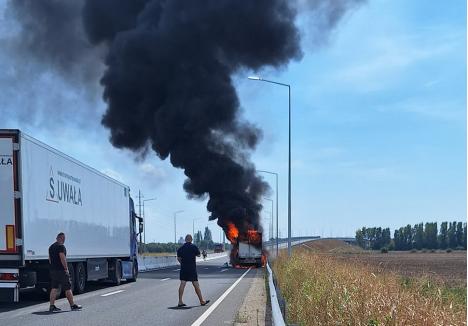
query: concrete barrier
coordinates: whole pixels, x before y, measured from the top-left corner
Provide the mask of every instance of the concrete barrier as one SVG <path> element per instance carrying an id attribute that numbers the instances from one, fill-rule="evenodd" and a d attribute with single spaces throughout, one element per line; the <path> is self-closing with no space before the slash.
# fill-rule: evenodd
<path id="1" fill-rule="evenodd" d="M 177 261 L 175 256 L 144 256 L 138 255 L 138 263 L 139 271 L 143 272 L 146 271 L 154 270 L 169 267 L 178 266 L 179 264 Z M 222 258 L 227 256 L 227 253 L 212 253 L 208 255 L 206 260 L 210 260 Z M 197 262 L 202 262 L 203 258 L 199 257 L 201 258 L 197 258 Z"/>
<path id="2" fill-rule="evenodd" d="M 138 263 L 139 271 L 145 271 L 158 269 L 172 266 L 176 266 L 178 263 L 175 256 L 161 256 L 157 257 L 153 256 L 138 256 Z"/>

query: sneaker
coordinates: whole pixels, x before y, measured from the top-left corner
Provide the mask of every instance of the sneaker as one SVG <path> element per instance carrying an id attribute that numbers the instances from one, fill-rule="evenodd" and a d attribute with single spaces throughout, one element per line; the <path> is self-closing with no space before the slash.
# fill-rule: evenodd
<path id="1" fill-rule="evenodd" d="M 71 306 L 70 305 L 71 310 L 75 311 L 76 310 L 81 310 L 82 308 L 82 306 L 80 305 L 75 304 Z"/>
<path id="2" fill-rule="evenodd" d="M 59 312 L 62 310 L 54 305 L 51 305 L 49 309 L 49 312 L 53 312 L 54 313 Z"/>

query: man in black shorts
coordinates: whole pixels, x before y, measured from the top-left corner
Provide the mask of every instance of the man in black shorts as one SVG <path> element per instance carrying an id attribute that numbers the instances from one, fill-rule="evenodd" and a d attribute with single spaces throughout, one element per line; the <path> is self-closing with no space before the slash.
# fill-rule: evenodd
<path id="1" fill-rule="evenodd" d="M 55 302 L 57 294 L 57 291 L 60 285 L 65 292 L 67 298 L 70 305 L 71 310 L 79 310 L 83 307 L 74 303 L 73 296 L 71 289 L 71 281 L 66 258 L 66 249 L 64 245 L 65 239 L 65 233 L 59 233 L 56 238 L 57 241 L 50 246 L 49 249 L 50 277 L 51 281 L 50 302 L 49 312 L 59 312 L 62 310 L 55 306 Z"/>
<path id="2" fill-rule="evenodd" d="M 185 238 L 185 244 L 177 250 L 177 259 L 181 265 L 180 274 L 179 298 L 178 307 L 182 307 L 187 306 L 183 303 L 182 299 L 186 283 L 188 281 L 192 282 L 193 285 L 201 305 L 204 306 L 211 301 L 209 300 L 204 300 L 199 286 L 197 273 L 196 266 L 196 256 L 200 257 L 200 252 L 197 246 L 192 244 L 192 237 L 189 233 Z"/>

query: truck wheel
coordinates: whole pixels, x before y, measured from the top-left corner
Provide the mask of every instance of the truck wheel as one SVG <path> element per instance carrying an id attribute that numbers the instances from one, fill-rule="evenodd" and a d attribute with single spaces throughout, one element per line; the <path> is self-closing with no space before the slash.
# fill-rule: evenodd
<path id="1" fill-rule="evenodd" d="M 120 259 L 116 259 L 113 264 L 113 268 L 110 272 L 110 279 L 113 284 L 117 286 L 121 284 L 122 272 L 121 261 Z"/>
<path id="2" fill-rule="evenodd" d="M 75 274 L 74 280 L 75 286 L 74 284 L 75 291 L 77 294 L 81 294 L 85 291 L 86 283 L 86 272 L 85 265 L 82 263 L 77 263 L 76 266 L 74 276 Z"/>
<path id="3" fill-rule="evenodd" d="M 70 263 L 68 263 L 69 275 L 70 275 L 71 289 L 72 293 L 75 293 L 75 287 L 76 289 L 75 282 L 75 275 L 74 264 Z"/>
<path id="4" fill-rule="evenodd" d="M 137 261 L 134 261 L 133 264 L 132 278 L 128 279 L 128 282 L 135 282 L 138 276 L 138 265 Z"/>

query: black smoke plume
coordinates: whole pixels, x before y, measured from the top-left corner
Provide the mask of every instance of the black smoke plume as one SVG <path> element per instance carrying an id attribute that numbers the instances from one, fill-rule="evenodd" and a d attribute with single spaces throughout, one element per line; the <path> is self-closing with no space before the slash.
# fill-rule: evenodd
<path id="1" fill-rule="evenodd" d="M 74 82 L 94 84 L 102 71 L 99 67 L 101 51 L 90 44 L 84 31 L 80 12 L 83 5 L 83 0 L 64 1 L 60 0 L 10 0 L 6 14 L 15 17 L 20 24 L 18 34 L 15 39 L 9 46 L 13 48 L 16 56 L 27 58 L 29 57 L 38 62 L 46 70 L 53 68 L 57 72 L 69 80 Z"/>
<path id="2" fill-rule="evenodd" d="M 239 116 L 239 101 L 231 76 L 241 69 L 258 69 L 267 65 L 278 66 L 300 56 L 299 39 L 294 23 L 295 14 L 285 1 L 264 0 L 247 2 L 211 0 L 212 1 L 172 1 L 148 1 L 136 17 L 131 12 L 125 22 L 126 31 L 117 31 L 123 27 L 116 24 L 113 30 L 103 30 L 94 26 L 88 29 L 92 40 L 109 42 L 109 53 L 105 61 L 107 69 L 100 83 L 105 87 L 104 98 L 109 106 L 101 122 L 111 130 L 111 141 L 115 146 L 140 150 L 149 144 L 161 159 L 170 158 L 172 165 L 183 169 L 187 179 L 183 185 L 190 198 L 204 198 L 208 193 L 209 199 L 207 208 L 222 227 L 230 220 L 242 231 L 249 226 L 259 228 L 260 201 L 268 186 L 256 175 L 255 168 L 249 161 L 249 152 L 254 149 L 260 136 L 260 131 L 255 127 L 241 120 Z"/>
<path id="3" fill-rule="evenodd" d="M 265 67 L 279 67 L 301 57 L 299 33 L 295 25 L 296 11 L 300 2 L 284 0 L 259 0 L 251 1 L 217 0 L 194 1 L 182 0 L 103 0 L 71 1 L 47 0 L 12 0 L 10 5 L 15 8 L 17 18 L 23 26 L 45 26 L 36 33 L 33 27 L 27 29 L 30 34 L 22 36 L 29 40 L 31 53 L 54 61 L 60 69 L 66 69 L 66 63 L 82 64 L 88 49 L 97 46 L 105 47 L 107 52 L 104 62 L 106 69 L 101 79 L 107 108 L 101 123 L 111 131 L 111 143 L 118 148 L 126 148 L 140 152 L 152 148 L 161 159 L 169 158 L 173 166 L 183 169 L 187 178 L 183 186 L 190 198 L 209 198 L 207 209 L 223 228 L 231 221 L 242 231 L 248 227 L 259 228 L 260 200 L 269 187 L 256 174 L 254 165 L 250 161 L 250 154 L 255 148 L 261 136 L 260 129 L 241 119 L 239 111 L 239 101 L 232 79 L 234 74 L 247 70 L 259 70 Z M 84 45 L 80 36 L 84 33 L 88 37 Z M 49 51 L 53 56 L 42 56 Z"/>

